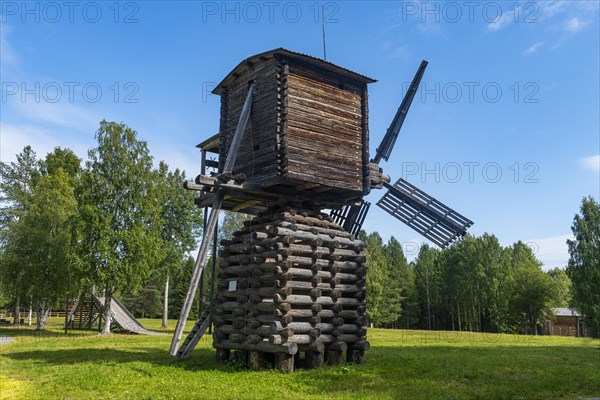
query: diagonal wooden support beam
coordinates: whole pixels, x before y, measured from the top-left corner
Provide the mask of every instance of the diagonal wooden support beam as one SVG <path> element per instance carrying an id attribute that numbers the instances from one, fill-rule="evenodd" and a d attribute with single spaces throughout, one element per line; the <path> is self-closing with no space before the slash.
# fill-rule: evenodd
<path id="1" fill-rule="evenodd" d="M 170 349 L 170 354 L 176 357 L 185 326 L 192 304 L 206 261 L 211 242 L 216 228 L 219 211 L 221 209 L 224 197 L 224 191 L 217 187 L 210 215 L 196 260 L 190 283 L 175 330 Z M 228 153 L 224 167 L 224 172 L 231 172 L 233 168 L 250 113 L 253 96 L 254 86 L 254 81 L 249 86 L 248 92 Z"/>

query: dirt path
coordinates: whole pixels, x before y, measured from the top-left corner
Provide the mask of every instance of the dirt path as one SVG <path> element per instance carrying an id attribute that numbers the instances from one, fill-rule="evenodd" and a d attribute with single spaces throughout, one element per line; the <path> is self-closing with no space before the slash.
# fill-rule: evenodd
<path id="1" fill-rule="evenodd" d="M 2 334 L 0 334 L 0 346 L 4 345 L 5 344 L 9 343 L 14 340 L 13 338 Z"/>

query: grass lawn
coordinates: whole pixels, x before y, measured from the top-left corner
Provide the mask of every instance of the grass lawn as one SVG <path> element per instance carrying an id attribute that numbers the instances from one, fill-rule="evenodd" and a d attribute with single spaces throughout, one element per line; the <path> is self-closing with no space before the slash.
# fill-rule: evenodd
<path id="1" fill-rule="evenodd" d="M 573 399 L 600 396 L 600 352 L 598 340 L 556 337 L 541 337 L 447 332 L 370 329 L 368 335 L 372 346 L 363 365 L 344 365 L 286 374 L 275 371 L 237 371 L 233 367 L 216 365 L 209 335 L 205 336 L 188 360 L 176 361 L 168 353 L 171 336 L 143 336 L 114 334 L 109 337 L 99 337 L 93 332 L 60 333 L 57 319 L 55 328 L 41 335 L 28 328 L 14 329 L 10 327 L 0 327 L 0 335 L 13 336 L 16 340 L 0 348 L 0 399 L 328 399 L 559 399 Z M 140 320 L 147 328 L 159 330 L 160 320 Z M 170 321 L 170 327 L 175 327 L 175 321 Z"/>

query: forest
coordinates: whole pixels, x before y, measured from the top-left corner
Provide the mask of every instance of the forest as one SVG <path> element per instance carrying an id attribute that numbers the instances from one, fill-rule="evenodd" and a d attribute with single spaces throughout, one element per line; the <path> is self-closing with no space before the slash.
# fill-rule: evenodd
<path id="1" fill-rule="evenodd" d="M 177 318 L 188 286 L 194 262 L 192 255 L 202 234 L 203 212 L 194 205 L 195 194 L 184 189 L 185 173 L 153 159 L 147 145 L 134 130 L 122 123 L 102 121 L 96 134 L 97 146 L 89 150 L 87 160 L 81 160 L 71 149 L 57 147 L 40 160 L 31 146 L 25 146 L 13 162 L 0 164 L 0 253 L 0 306 L 17 312 L 15 322 L 19 319 L 18 311 L 33 308 L 37 317 L 37 328 L 43 330 L 49 310 L 64 309 L 66 303 L 93 289 L 98 293 L 116 294 L 136 316 L 151 318 L 162 317 L 165 328 L 168 317 Z M 574 239 L 568 241 L 570 257 L 569 265 L 545 271 L 531 248 L 521 241 L 503 247 L 492 233 L 475 236 L 468 235 L 442 251 L 423 243 L 415 260 L 408 262 L 401 243 L 393 236 L 386 243 L 377 232 L 360 232 L 367 256 L 367 313 L 370 325 L 376 327 L 540 334 L 554 307 L 577 307 L 594 327 L 600 322 L 600 295 L 596 289 L 600 286 L 600 205 L 591 196 L 583 199 L 572 226 Z M 248 216 L 223 212 L 218 235 L 222 238 L 229 237 Z M 207 269 L 193 309 L 199 310 L 210 295 L 211 267 Z M 218 256 L 213 254 L 215 267 L 218 273 Z M 109 325 L 102 330 L 108 335 Z"/>

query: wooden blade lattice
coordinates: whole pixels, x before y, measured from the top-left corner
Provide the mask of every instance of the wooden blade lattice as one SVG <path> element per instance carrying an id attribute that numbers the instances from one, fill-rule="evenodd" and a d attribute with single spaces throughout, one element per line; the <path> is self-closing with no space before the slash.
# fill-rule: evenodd
<path id="1" fill-rule="evenodd" d="M 393 186 L 387 183 L 383 184 L 389 191 L 378 201 L 377 205 L 443 249 L 459 237 L 464 236 L 468 228 L 473 225 L 473 222 L 408 182 L 401 178 Z"/>

